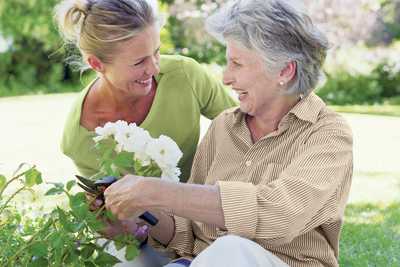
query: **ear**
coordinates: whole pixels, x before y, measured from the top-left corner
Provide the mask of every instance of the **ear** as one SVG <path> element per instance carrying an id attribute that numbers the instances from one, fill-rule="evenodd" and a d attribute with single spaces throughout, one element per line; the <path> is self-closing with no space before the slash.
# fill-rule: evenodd
<path id="1" fill-rule="evenodd" d="M 297 65 L 295 61 L 291 61 L 281 70 L 279 80 L 280 78 L 280 82 L 282 82 L 285 84 L 289 83 L 295 76 L 297 71 Z"/>
<path id="2" fill-rule="evenodd" d="M 87 59 L 87 61 L 90 67 L 94 70 L 98 72 L 103 73 L 105 69 L 104 65 L 101 61 L 101 60 L 97 58 L 97 57 L 93 55 L 89 55 Z"/>

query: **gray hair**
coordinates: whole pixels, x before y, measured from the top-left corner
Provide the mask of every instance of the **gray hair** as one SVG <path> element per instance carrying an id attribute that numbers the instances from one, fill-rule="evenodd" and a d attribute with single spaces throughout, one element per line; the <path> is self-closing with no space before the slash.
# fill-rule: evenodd
<path id="1" fill-rule="evenodd" d="M 161 28 L 162 19 L 158 17 L 157 4 L 155 0 L 62 0 L 55 8 L 55 18 L 60 32 L 66 43 L 76 46 L 83 55 L 88 54 L 95 55 L 104 63 L 111 63 L 113 55 L 116 51 L 118 43 L 125 41 L 135 36 L 149 26 L 155 25 L 158 21 Z M 80 56 L 73 56 L 69 58 L 69 63 L 76 65 L 82 70 L 88 67 L 81 63 Z"/>
<path id="2" fill-rule="evenodd" d="M 206 28 L 208 32 L 222 42 L 227 39 L 235 40 L 248 49 L 254 50 L 260 53 L 266 64 L 266 70 L 273 71 L 281 71 L 288 63 L 294 61 L 297 65 L 297 71 L 294 79 L 287 90 L 288 94 L 308 95 L 316 86 L 322 73 L 321 69 L 326 57 L 327 51 L 329 44 L 327 38 L 314 25 L 302 6 L 299 6 L 299 0 L 236 0 L 227 4 L 207 19 L 206 24 Z"/>

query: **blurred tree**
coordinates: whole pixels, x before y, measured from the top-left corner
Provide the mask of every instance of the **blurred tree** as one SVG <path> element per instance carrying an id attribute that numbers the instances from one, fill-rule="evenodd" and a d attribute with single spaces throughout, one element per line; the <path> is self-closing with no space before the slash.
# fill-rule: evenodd
<path id="1" fill-rule="evenodd" d="M 225 64 L 225 47 L 218 42 L 213 38 L 207 34 L 204 28 L 204 19 L 225 1 L 219 0 L 190 0 L 186 1 L 180 0 L 164 0 L 163 2 L 168 2 L 169 4 L 168 15 L 169 13 L 168 22 L 165 28 L 170 32 L 174 45 L 176 53 L 192 57 L 201 62 L 206 63 L 215 62 L 219 64 Z"/>
<path id="2" fill-rule="evenodd" d="M 52 16 L 53 8 L 59 0 L 0 0 L 0 96 L 4 94 L 4 88 L 10 91 L 17 87 L 28 91 L 39 86 L 43 87 L 46 92 L 60 91 L 67 84 L 76 84 L 79 80 L 79 73 L 74 73 L 63 62 L 66 51 L 56 29 Z M 387 44 L 400 36 L 400 0 L 322 0 L 318 1 L 304 0 L 315 22 L 324 29 L 336 49 L 348 45 L 350 46 L 367 41 L 372 45 Z M 226 1 L 220 0 L 159 0 L 162 9 L 168 16 L 167 24 L 161 33 L 162 45 L 162 53 L 177 53 L 193 57 L 201 62 L 216 62 L 220 64 L 225 64 L 225 48 L 204 31 L 204 19 L 218 7 Z M 82 86 L 74 86 L 75 90 L 79 90 Z"/>
<path id="3" fill-rule="evenodd" d="M 46 85 L 51 93 L 56 84 L 63 81 L 70 82 L 78 81 L 79 74 L 73 74 L 68 67 L 63 64 L 62 53 L 54 53 L 63 51 L 62 46 L 63 45 L 53 22 L 52 13 L 53 9 L 57 2 L 56 0 L 16 0 L 12 1 L 0 1 L 0 33 L 6 39 L 12 40 L 9 49 L 0 54 L 0 78 L 1 76 L 0 86 L 5 90 L 13 90 L 17 87 L 27 87 L 23 89 L 27 91 L 39 85 Z"/>
<path id="4" fill-rule="evenodd" d="M 315 23 L 324 30 L 333 45 L 333 50 L 372 40 L 377 44 L 384 42 L 386 44 L 390 43 L 394 38 L 400 35 L 400 0 L 337 0 L 333 1 L 329 0 L 304 0 L 304 3 Z M 177 49 L 177 51 L 194 57 L 201 61 L 207 62 L 214 61 L 221 62 L 222 58 L 220 54 L 225 50 L 204 32 L 204 19 L 225 1 L 219 0 L 169 0 L 169 30 L 174 37 L 172 39 Z"/>
<path id="5" fill-rule="evenodd" d="M 381 44 L 389 44 L 396 39 L 400 40 L 400 0 L 380 0 L 381 9 L 378 11 L 379 15 L 379 20 L 372 34 L 368 41 L 368 43 L 372 45 Z"/>

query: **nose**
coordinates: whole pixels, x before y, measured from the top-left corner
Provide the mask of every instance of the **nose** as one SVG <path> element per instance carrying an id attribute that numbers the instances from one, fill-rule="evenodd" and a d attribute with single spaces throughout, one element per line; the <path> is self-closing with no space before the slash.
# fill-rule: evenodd
<path id="1" fill-rule="evenodd" d="M 223 83 L 226 85 L 232 85 L 234 81 L 233 75 L 232 74 L 230 70 L 229 71 L 229 67 L 228 67 L 224 70 L 223 75 Z"/>
<path id="2" fill-rule="evenodd" d="M 160 70 L 159 63 L 159 57 L 155 56 L 152 56 L 148 62 L 148 63 L 146 67 L 145 73 L 150 76 L 156 75 L 158 74 Z"/>

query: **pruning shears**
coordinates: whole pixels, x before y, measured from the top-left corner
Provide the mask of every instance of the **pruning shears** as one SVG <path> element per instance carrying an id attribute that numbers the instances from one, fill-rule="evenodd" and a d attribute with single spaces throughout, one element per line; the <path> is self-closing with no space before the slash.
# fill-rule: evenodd
<path id="1" fill-rule="evenodd" d="M 96 199 L 100 199 L 104 204 L 105 202 L 104 192 L 108 186 L 117 181 L 117 178 L 113 176 L 106 176 L 98 180 L 94 181 L 78 175 L 75 175 L 78 180 L 79 180 L 78 185 L 87 192 L 96 196 Z M 155 216 L 148 212 L 144 212 L 143 214 L 138 217 L 153 226 L 157 224 L 158 220 Z"/>

